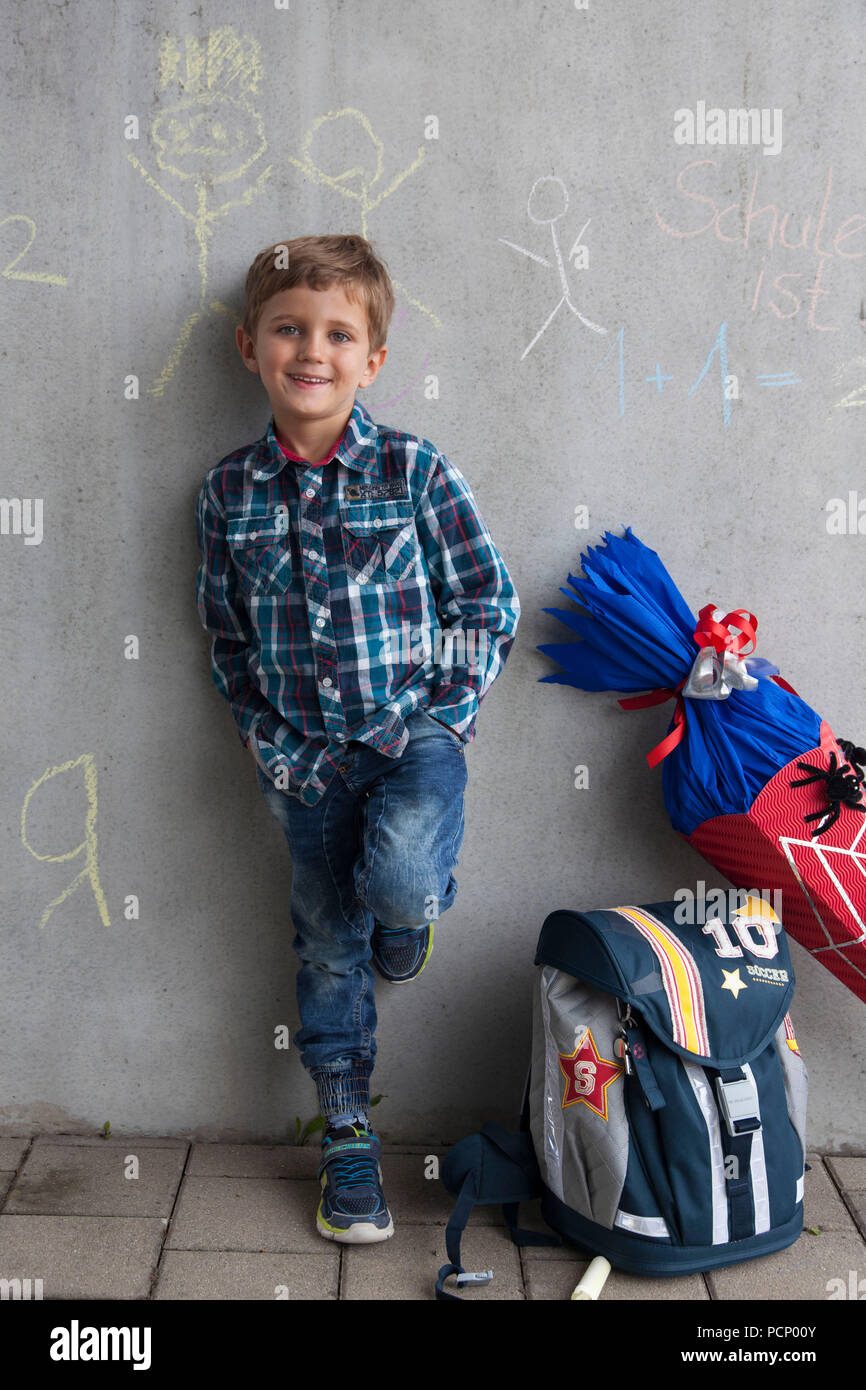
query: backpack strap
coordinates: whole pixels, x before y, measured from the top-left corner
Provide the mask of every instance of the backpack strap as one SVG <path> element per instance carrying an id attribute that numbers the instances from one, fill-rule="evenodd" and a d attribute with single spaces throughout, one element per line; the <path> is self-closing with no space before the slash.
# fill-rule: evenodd
<path id="1" fill-rule="evenodd" d="M 730 1212 L 730 1237 L 733 1242 L 755 1234 L 755 1214 L 750 1177 L 750 1165 L 753 1133 L 761 1128 L 755 1087 L 740 1066 L 716 1071 L 716 1096 L 720 1112 L 727 1129 L 726 1146 L 728 1151 L 736 1157 L 737 1177 L 726 1177 L 725 1183 Z"/>
<path id="2" fill-rule="evenodd" d="M 540 1177 L 530 1135 L 525 1132 L 515 1133 L 507 1131 L 495 1122 L 490 1122 L 483 1127 L 481 1132 L 484 1137 L 515 1164 L 523 1173 L 527 1183 L 525 1194 L 519 1199 L 502 1205 L 502 1211 L 513 1243 L 519 1246 L 539 1246 L 562 1245 L 559 1235 L 531 1231 L 517 1227 L 517 1217 L 520 1201 L 529 1200 L 538 1195 L 540 1190 Z"/>
<path id="3" fill-rule="evenodd" d="M 441 1267 L 437 1278 L 435 1296 L 437 1300 L 454 1301 L 461 1301 L 457 1296 L 444 1290 L 445 1280 L 454 1273 L 459 1277 L 466 1273 L 460 1261 L 461 1254 L 460 1247 L 463 1232 L 478 1198 L 478 1169 L 472 1169 L 466 1175 L 446 1228 L 446 1246 L 449 1262 Z M 480 1279 L 473 1277 L 470 1282 L 489 1282 L 488 1278 Z M 492 1280 L 492 1271 L 488 1271 L 490 1277 Z"/>
<path id="4" fill-rule="evenodd" d="M 492 1270 L 473 1274 L 465 1271 L 461 1263 L 461 1239 L 475 1203 L 489 1204 L 497 1198 L 485 1189 L 485 1159 L 499 1154 L 507 1160 L 514 1180 L 509 1184 L 510 1200 L 502 1203 L 502 1212 L 513 1243 L 519 1246 L 562 1245 L 559 1235 L 524 1230 L 516 1226 L 520 1202 L 538 1196 L 540 1189 L 540 1179 L 530 1134 L 514 1133 L 491 1121 L 481 1129 L 481 1163 L 466 1174 L 446 1229 L 446 1247 L 449 1263 L 440 1268 L 436 1285 L 436 1300 L 461 1301 L 457 1296 L 446 1291 L 444 1287 L 445 1280 L 454 1274 L 460 1287 L 490 1282 L 494 1276 Z"/>
<path id="5" fill-rule="evenodd" d="M 488 1122 L 482 1128 L 481 1133 L 495 1149 L 504 1154 L 522 1172 L 531 1195 L 536 1195 L 539 1181 L 539 1173 L 530 1135 L 526 1131 L 517 1132 L 509 1131 L 495 1122 Z"/>
<path id="6" fill-rule="evenodd" d="M 666 1103 L 648 1056 L 645 1038 L 638 1024 L 632 1023 L 628 1032 L 627 1055 L 644 1095 L 647 1106 L 652 1111 L 664 1108 Z"/>
<path id="7" fill-rule="evenodd" d="M 524 1087 L 520 1113 L 519 1128 L 520 1132 L 529 1132 L 531 1127 L 530 1102 L 532 1067 L 531 1060 L 527 1070 Z"/>

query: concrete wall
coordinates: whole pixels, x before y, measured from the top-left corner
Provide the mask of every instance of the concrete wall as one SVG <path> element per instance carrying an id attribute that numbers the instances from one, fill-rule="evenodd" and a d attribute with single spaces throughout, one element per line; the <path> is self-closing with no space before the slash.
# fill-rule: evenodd
<path id="1" fill-rule="evenodd" d="M 468 759 L 467 824 L 456 905 L 443 918 L 431 964 L 413 988 L 379 990 L 378 1129 L 393 1139 L 456 1139 L 488 1118 L 514 1120 L 527 1059 L 534 942 L 548 911 L 668 899 L 681 886 L 724 882 L 673 833 L 644 753 L 662 737 L 671 708 L 624 714 L 614 698 L 536 682 L 553 667 L 535 648 L 564 634 L 542 611 L 603 529 L 628 524 L 661 555 L 695 612 L 709 600 L 759 615 L 759 647 L 843 737 L 865 740 L 864 534 L 829 534 L 827 501 L 866 493 L 862 464 L 865 388 L 862 7 L 854 0 L 815 5 L 558 3 L 501 0 L 287 4 L 76 3 L 8 8 L 4 25 L 4 495 L 43 502 L 41 539 L 0 535 L 5 579 L 1 1130 L 118 1130 L 280 1142 L 317 1107 L 296 1053 L 274 1050 L 274 1027 L 296 1027 L 287 850 L 209 674 L 208 641 L 195 612 L 194 500 L 205 471 L 266 428 L 269 403 L 232 343 L 246 266 L 265 243 L 309 232 L 364 231 L 387 261 L 399 290 L 387 365 L 364 401 L 375 417 L 431 439 L 464 471 L 517 584 L 524 614 L 508 666 L 483 703 Z M 811 1075 L 809 1142 L 843 1150 L 866 1140 L 863 1005 L 795 944 L 797 1036 Z M 677 144 L 674 112 L 699 105 L 779 111 L 770 144 Z M 554 233 L 573 305 L 601 334 L 563 305 Z M 723 399 L 721 346 L 740 397 Z M 589 767 L 590 789 L 573 788 L 575 764 Z"/>

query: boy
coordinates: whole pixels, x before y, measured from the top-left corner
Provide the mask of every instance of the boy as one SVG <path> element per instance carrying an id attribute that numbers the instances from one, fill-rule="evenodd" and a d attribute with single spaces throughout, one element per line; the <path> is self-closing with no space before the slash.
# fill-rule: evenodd
<path id="1" fill-rule="evenodd" d="M 434 919 L 450 906 L 458 888 L 453 872 L 464 835 L 465 743 L 472 741 L 479 702 L 501 669 L 513 642 L 520 611 L 515 589 L 460 472 L 426 440 L 374 423 L 356 396 L 381 370 L 394 297 L 387 271 L 362 236 L 306 236 L 262 250 L 246 275 L 244 316 L 235 336 L 246 367 L 261 376 L 273 412 L 263 438 L 230 454 L 206 475 L 195 512 L 202 559 L 197 578 L 197 606 L 202 623 L 212 634 L 212 673 L 257 764 L 259 787 L 288 840 L 294 866 L 290 908 L 300 966 L 297 982 L 301 1060 L 316 1082 L 324 1130 L 317 1229 L 327 1239 L 355 1243 L 387 1239 L 393 1232 L 378 1165 L 380 1145 L 369 1124 L 369 1081 L 376 1051 L 373 965 L 385 979 L 402 984 L 416 977 L 430 959 Z"/>

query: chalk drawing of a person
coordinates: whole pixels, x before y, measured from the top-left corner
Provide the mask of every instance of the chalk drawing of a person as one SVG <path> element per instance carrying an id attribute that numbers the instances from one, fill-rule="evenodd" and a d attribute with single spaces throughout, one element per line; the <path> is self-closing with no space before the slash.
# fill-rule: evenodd
<path id="1" fill-rule="evenodd" d="M 148 172 L 132 152 L 126 155 L 148 184 L 192 224 L 199 249 L 200 300 L 198 309 L 186 318 L 166 364 L 148 393 L 161 397 L 180 360 L 195 325 L 211 311 L 234 316 L 234 311 L 216 299 L 207 304 L 207 263 L 209 238 L 214 234 L 216 222 L 233 208 L 249 204 L 262 189 L 272 171 L 272 165 L 260 170 L 253 180 L 252 173 L 267 149 L 262 120 L 250 101 L 263 77 L 260 43 L 251 35 L 239 36 L 231 24 L 215 28 L 200 39 L 187 36 L 183 54 L 179 39 L 172 35 L 165 36 L 160 49 L 160 88 L 164 90 L 175 82 L 184 95 L 180 101 L 160 111 L 151 126 L 157 165 L 162 174 L 192 185 L 194 210 L 187 209 Z M 239 195 L 213 207 L 207 206 L 215 188 L 247 180 Z"/>
<path id="2" fill-rule="evenodd" d="M 562 305 L 566 304 L 585 326 L 598 333 L 607 333 L 606 329 L 592 322 L 583 315 L 572 301 L 570 286 L 557 239 L 556 224 L 564 215 L 568 207 L 568 196 L 564 183 L 557 176 L 545 176 L 536 180 L 531 190 L 526 209 L 531 220 L 538 225 L 550 225 L 562 296 L 538 332 L 521 354 L 521 361 L 525 358 L 545 331 Z M 548 268 L 553 268 L 552 262 L 502 237 L 500 241 Z M 589 224 L 589 218 L 576 238 L 569 253 L 569 261 L 577 252 L 584 232 Z"/>
<path id="3" fill-rule="evenodd" d="M 360 235 L 368 238 L 367 215 L 387 198 L 420 166 L 425 156 L 425 147 L 419 147 L 414 161 L 394 177 L 386 188 L 376 193 L 374 187 L 382 176 L 384 165 L 384 143 L 375 134 L 367 117 L 357 108 L 346 107 L 318 116 L 303 138 L 299 150 L 300 159 L 289 155 L 290 161 L 312 181 L 328 186 L 343 197 L 354 200 L 360 206 L 361 220 Z M 410 295 L 404 286 L 392 277 L 393 286 L 413 305 L 440 327 L 442 323 L 433 312 Z M 347 159 L 349 164 L 337 173 L 326 172 L 326 166 L 334 166 Z"/>

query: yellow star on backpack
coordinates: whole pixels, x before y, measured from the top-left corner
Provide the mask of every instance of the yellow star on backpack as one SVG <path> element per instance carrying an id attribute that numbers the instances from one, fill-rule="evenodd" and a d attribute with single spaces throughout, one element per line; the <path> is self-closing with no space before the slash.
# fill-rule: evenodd
<path id="1" fill-rule="evenodd" d="M 730 990 L 736 999 L 740 990 L 747 988 L 747 985 L 740 979 L 739 968 L 734 971 L 722 971 L 725 978 L 724 982 L 721 988 Z"/>

